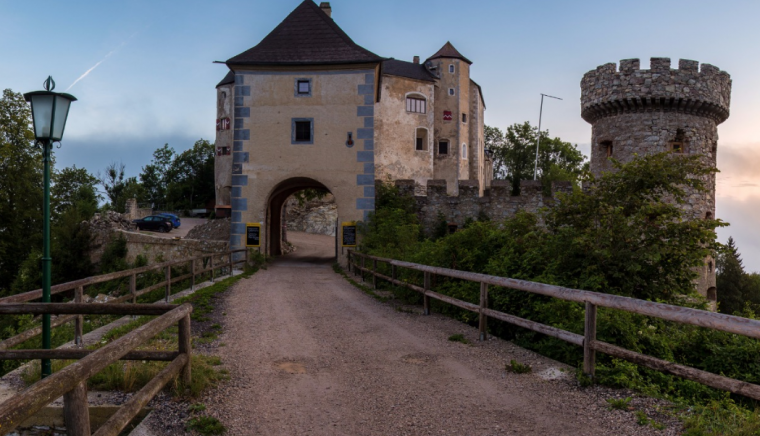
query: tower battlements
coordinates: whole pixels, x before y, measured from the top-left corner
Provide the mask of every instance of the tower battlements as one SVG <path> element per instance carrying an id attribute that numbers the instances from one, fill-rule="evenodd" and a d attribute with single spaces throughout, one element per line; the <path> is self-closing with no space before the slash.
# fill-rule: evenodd
<path id="1" fill-rule="evenodd" d="M 639 59 L 620 60 L 619 71 L 615 63 L 604 64 L 586 73 L 581 82 L 581 117 L 591 124 L 604 117 L 627 113 L 662 111 L 667 112 L 678 112 L 710 118 L 718 125 L 729 117 L 731 79 L 729 74 L 712 65 L 684 59 L 679 60 L 678 69 L 671 69 L 671 58 L 651 58 L 649 70 L 641 70 Z"/>

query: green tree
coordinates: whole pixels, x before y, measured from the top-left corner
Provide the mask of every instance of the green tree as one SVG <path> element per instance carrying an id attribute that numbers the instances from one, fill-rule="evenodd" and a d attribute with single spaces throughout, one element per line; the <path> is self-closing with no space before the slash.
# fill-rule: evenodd
<path id="1" fill-rule="evenodd" d="M 139 177 L 142 185 L 145 188 L 148 201 L 155 207 L 160 207 L 166 204 L 166 192 L 169 181 L 167 177 L 173 161 L 176 157 L 176 152 L 167 143 L 162 147 L 154 151 L 151 163 L 143 167 Z"/>
<path id="2" fill-rule="evenodd" d="M 509 180 L 512 184 L 514 195 L 519 194 L 519 186 L 520 180 L 533 179 L 536 157 L 536 146 L 537 128 L 531 126 L 529 122 L 514 124 L 508 127 L 505 133 L 497 128 L 486 126 L 485 133 L 486 147 L 494 151 L 494 179 Z M 541 182 L 545 192 L 549 193 L 552 182 L 561 181 L 577 182 L 588 166 L 582 153 L 578 150 L 576 145 L 563 141 L 559 138 L 551 138 L 547 129 L 541 133 L 538 158 L 538 178 Z"/>
<path id="3" fill-rule="evenodd" d="M 113 162 L 106 167 L 104 174 L 98 174 L 98 179 L 105 190 L 110 201 L 108 208 L 120 213 L 124 213 L 127 199 L 136 198 L 139 202 L 143 202 L 147 200 L 147 193 L 136 177 L 125 178 L 125 164 Z"/>
<path id="4" fill-rule="evenodd" d="M 748 289 L 751 283 L 744 269 L 742 260 L 737 247 L 733 238 L 729 237 L 726 246 L 718 255 L 716 261 L 716 281 L 718 308 L 720 312 L 731 314 L 744 308 L 746 302 L 749 300 Z"/>
<path id="5" fill-rule="evenodd" d="M 51 196 L 51 209 L 53 217 L 60 216 L 68 209 L 77 205 L 81 208 L 94 205 L 95 209 L 91 209 L 92 213 L 88 212 L 84 212 L 84 219 L 89 219 L 97 207 L 99 198 L 95 188 L 99 182 L 97 178 L 93 176 L 84 168 L 78 168 L 74 165 L 55 172 L 52 177 Z"/>
<path id="6" fill-rule="evenodd" d="M 214 169 L 215 149 L 214 144 L 201 138 L 189 149 L 176 155 L 167 172 L 167 185 L 166 196 L 168 207 L 175 209 L 191 209 L 197 206 L 204 207 L 207 202 L 215 198 L 214 179 Z"/>
<path id="7" fill-rule="evenodd" d="M 21 264 L 34 247 L 41 247 L 42 213 L 42 153 L 39 147 L 33 146 L 34 136 L 31 128 L 31 114 L 29 108 L 22 95 L 6 89 L 0 99 L 0 295 L 8 292 L 8 287 L 13 281 Z"/>

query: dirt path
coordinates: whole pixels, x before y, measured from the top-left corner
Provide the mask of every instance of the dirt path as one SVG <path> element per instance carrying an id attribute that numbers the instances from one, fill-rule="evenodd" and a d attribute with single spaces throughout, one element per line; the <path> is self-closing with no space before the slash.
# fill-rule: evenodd
<path id="1" fill-rule="evenodd" d="M 334 238 L 290 232 L 289 237 L 299 250 L 235 286 L 226 303 L 225 332 L 220 340 L 227 344 L 218 350 L 233 379 L 204 400 L 210 412 L 224 422 L 232 435 L 583 435 L 676 434 L 673 429 L 660 431 L 636 425 L 632 412 L 608 411 L 604 399 L 609 397 L 609 391 L 579 388 L 561 365 L 500 340 L 477 342 L 477 330 L 444 316 L 403 313 L 370 298 L 331 270 Z M 533 364 L 534 373 L 519 375 L 505 372 L 503 365 L 511 359 Z M 469 345 L 448 341 L 449 335 L 462 332 L 473 344 Z"/>

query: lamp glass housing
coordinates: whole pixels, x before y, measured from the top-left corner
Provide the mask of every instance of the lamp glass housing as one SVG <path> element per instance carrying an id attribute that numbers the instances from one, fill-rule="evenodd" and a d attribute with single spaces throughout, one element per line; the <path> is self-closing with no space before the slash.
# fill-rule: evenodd
<path id="1" fill-rule="evenodd" d="M 38 91 L 25 94 L 25 99 L 31 103 L 35 137 L 38 140 L 44 140 L 59 141 L 62 139 L 67 118 L 71 102 L 76 100 L 76 98 L 68 94 L 45 91 Z"/>

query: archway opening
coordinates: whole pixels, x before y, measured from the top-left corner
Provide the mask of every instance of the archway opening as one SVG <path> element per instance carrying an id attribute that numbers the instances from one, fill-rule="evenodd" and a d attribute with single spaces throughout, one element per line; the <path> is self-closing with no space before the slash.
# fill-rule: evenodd
<path id="1" fill-rule="evenodd" d="M 318 181 L 308 178 L 291 178 L 280 183 L 269 196 L 267 215 L 267 252 L 274 257 L 289 253 L 292 243 L 295 247 L 298 257 L 311 258 L 315 261 L 324 261 L 334 259 L 336 250 L 337 207 L 329 189 Z"/>

